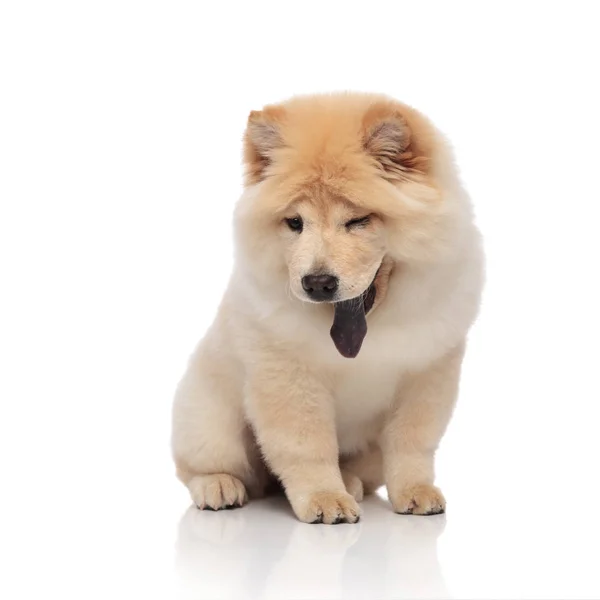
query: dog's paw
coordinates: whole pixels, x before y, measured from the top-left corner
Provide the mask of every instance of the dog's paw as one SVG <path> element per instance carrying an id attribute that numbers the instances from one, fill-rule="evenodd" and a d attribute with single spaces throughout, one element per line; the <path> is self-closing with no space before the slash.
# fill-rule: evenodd
<path id="1" fill-rule="evenodd" d="M 363 484 L 360 478 L 352 473 L 344 471 L 342 471 L 342 475 L 344 484 L 348 493 L 352 495 L 357 502 L 362 502 L 364 495 L 364 491 Z"/>
<path id="2" fill-rule="evenodd" d="M 437 488 L 431 485 L 425 484 L 421 484 L 404 488 L 400 493 L 389 493 L 390 500 L 393 506 L 395 512 L 402 514 L 425 515 L 430 515 L 439 514 L 445 512 L 446 502 L 442 492 Z"/>
<path id="3" fill-rule="evenodd" d="M 308 523 L 315 523 L 334 524 L 346 522 L 347 523 L 356 523 L 360 517 L 360 509 L 356 501 L 350 494 L 343 492 L 317 492 L 305 497 L 301 497 L 292 503 L 295 513 L 301 521 Z"/>
<path id="4" fill-rule="evenodd" d="M 246 503 L 248 498 L 245 486 L 239 479 L 227 474 L 211 474 L 209 475 L 199 475 L 192 478 L 188 484 L 192 499 L 199 509 L 217 510 L 242 506 Z"/>

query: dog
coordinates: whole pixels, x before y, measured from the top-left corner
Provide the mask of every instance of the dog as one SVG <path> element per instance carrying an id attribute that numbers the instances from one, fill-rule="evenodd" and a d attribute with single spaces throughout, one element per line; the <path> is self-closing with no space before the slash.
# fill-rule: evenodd
<path id="1" fill-rule="evenodd" d="M 241 505 L 268 492 L 274 482 L 282 486 L 297 518 L 306 523 L 357 523 L 362 498 L 385 484 L 394 512 L 425 516 L 445 512 L 446 501 L 434 482 L 434 456 L 455 406 L 467 334 L 477 315 L 484 278 L 484 256 L 469 197 L 461 185 L 450 146 L 442 134 L 417 110 L 386 96 L 357 93 L 301 96 L 250 113 L 244 137 L 245 188 L 233 214 L 236 252 L 233 272 L 216 318 L 192 356 L 174 399 L 172 447 L 177 472 L 198 508 L 217 510 Z"/>

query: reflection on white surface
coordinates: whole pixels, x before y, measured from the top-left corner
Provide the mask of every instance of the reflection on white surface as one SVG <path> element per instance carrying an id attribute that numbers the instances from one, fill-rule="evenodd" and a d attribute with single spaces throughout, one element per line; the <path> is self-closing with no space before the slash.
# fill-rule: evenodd
<path id="1" fill-rule="evenodd" d="M 437 554 L 437 541 L 445 526 L 445 516 L 416 517 L 395 515 L 386 501 L 379 497 L 368 498 L 362 504 L 363 516 L 359 524 L 330 526 L 303 524 L 296 520 L 285 498 L 276 497 L 253 502 L 241 509 L 215 512 L 201 511 L 192 506 L 183 515 L 179 524 L 176 548 L 177 570 L 180 578 L 181 598 L 237 599 L 254 598 L 274 600 L 299 599 L 447 598 L 448 594 Z"/>

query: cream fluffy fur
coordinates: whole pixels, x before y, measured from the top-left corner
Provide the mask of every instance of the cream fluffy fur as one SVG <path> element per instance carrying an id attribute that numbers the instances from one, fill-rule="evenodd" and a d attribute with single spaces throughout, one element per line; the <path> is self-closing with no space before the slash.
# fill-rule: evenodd
<path id="1" fill-rule="evenodd" d="M 244 504 L 248 498 L 262 496 L 274 479 L 280 481 L 298 518 L 306 522 L 356 522 L 361 514 L 357 502 L 385 482 L 393 508 L 399 513 L 428 514 L 444 511 L 446 501 L 434 484 L 434 453 L 449 421 L 456 398 L 467 332 L 476 317 L 482 284 L 483 259 L 468 197 L 461 187 L 448 144 L 428 120 L 411 108 L 385 97 L 361 94 L 336 94 L 298 98 L 250 114 L 245 140 L 246 186 L 235 213 L 236 265 L 215 322 L 194 353 L 175 397 L 173 420 L 173 451 L 178 473 L 198 507 L 215 509 Z M 367 289 L 381 264 L 389 265 L 368 318 L 368 332 L 356 359 L 341 357 L 328 334 L 333 318 L 332 303 L 311 303 L 300 283 L 304 274 L 332 272 L 339 280 L 338 300 L 355 297 Z M 285 219 L 302 218 L 303 231 L 291 231 Z M 370 217 L 363 227 L 345 225 L 352 219 Z"/>

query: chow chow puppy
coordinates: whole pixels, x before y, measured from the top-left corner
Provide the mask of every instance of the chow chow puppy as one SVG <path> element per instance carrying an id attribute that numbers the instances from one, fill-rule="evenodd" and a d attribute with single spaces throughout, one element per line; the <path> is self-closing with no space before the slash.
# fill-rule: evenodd
<path id="1" fill-rule="evenodd" d="M 358 522 L 361 498 L 385 483 L 393 509 L 402 514 L 429 515 L 445 511 L 445 499 L 434 483 L 434 455 L 455 406 L 467 333 L 477 314 L 482 284 L 483 261 L 479 235 L 473 221 L 470 200 L 461 185 L 448 143 L 430 122 L 415 109 L 384 96 L 348 93 L 300 97 L 250 113 L 244 140 L 245 188 L 234 215 L 236 249 L 235 266 L 215 321 L 192 356 L 174 401 L 172 447 L 178 475 L 199 508 L 219 509 L 242 505 L 250 498 L 261 497 L 275 481 L 282 486 L 298 519 L 310 523 Z"/>

